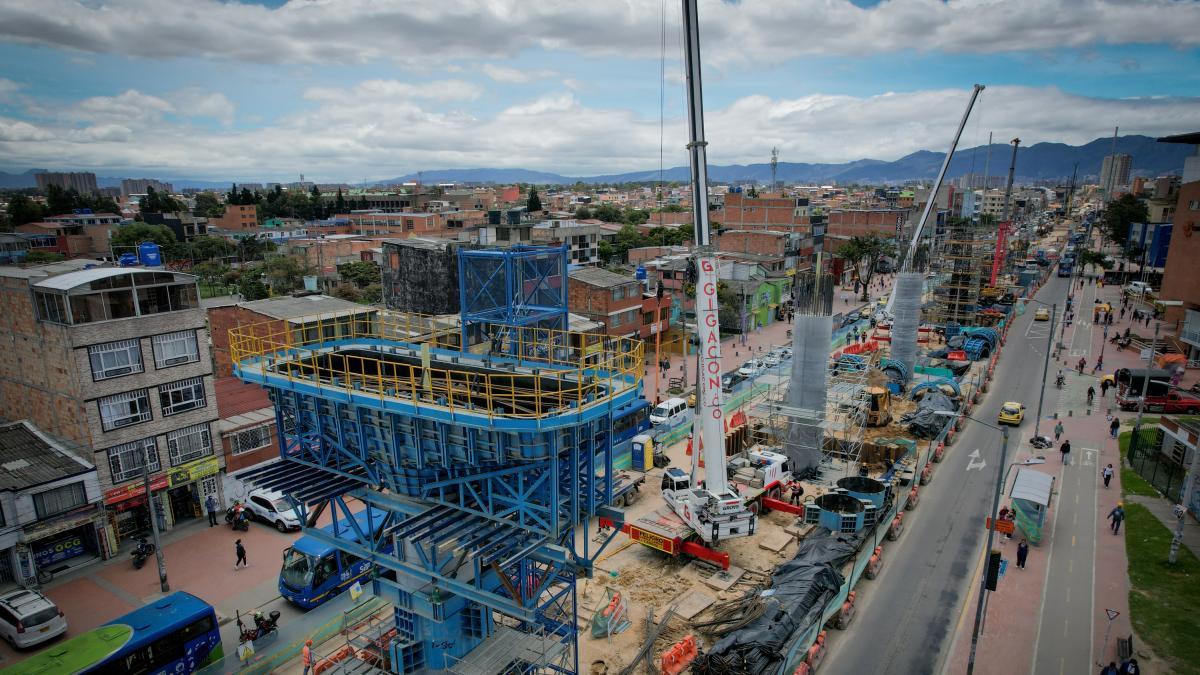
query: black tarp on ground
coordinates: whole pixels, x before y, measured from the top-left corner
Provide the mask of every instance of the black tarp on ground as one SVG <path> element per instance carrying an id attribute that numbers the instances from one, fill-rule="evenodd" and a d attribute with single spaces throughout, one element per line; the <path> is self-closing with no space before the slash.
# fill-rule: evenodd
<path id="1" fill-rule="evenodd" d="M 928 390 L 918 403 L 917 409 L 901 416 L 899 420 L 900 424 L 907 425 L 911 433 L 918 438 L 936 438 L 946 424 L 947 417 L 936 414 L 937 411 L 948 411 L 952 412 L 957 410 L 957 404 L 942 392 L 935 390 Z"/>
<path id="2" fill-rule="evenodd" d="M 845 580 L 839 569 L 859 551 L 868 533 L 842 534 L 819 529 L 803 539 L 795 557 L 774 570 L 769 590 L 758 591 L 765 610 L 758 618 L 743 628 L 724 637 L 693 664 L 693 672 L 705 675 L 758 675 L 774 672 L 781 665 L 790 639 L 820 621 L 822 612 L 830 600 L 836 596 Z"/>

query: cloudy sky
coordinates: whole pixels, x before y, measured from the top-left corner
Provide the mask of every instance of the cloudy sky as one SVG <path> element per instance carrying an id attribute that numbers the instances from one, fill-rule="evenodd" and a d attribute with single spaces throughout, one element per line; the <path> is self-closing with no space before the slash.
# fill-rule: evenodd
<path id="1" fill-rule="evenodd" d="M 443 168 L 514 167 L 581 175 L 654 168 L 677 165 L 686 164 L 679 2 L 675 0 L 87 0 L 4 0 L 0 5 L 0 169 L 85 169 L 112 176 L 133 175 L 241 180 L 359 181 Z M 1200 3 L 1187 0 L 702 0 L 700 6 L 709 161 L 716 164 L 764 162 L 775 145 L 784 161 L 839 162 L 868 157 L 890 161 L 918 149 L 944 150 L 974 82 L 988 85 L 963 136 L 963 147 L 1020 136 L 1025 144 L 1046 141 L 1080 144 L 1113 132 L 1164 135 L 1200 129 Z"/>

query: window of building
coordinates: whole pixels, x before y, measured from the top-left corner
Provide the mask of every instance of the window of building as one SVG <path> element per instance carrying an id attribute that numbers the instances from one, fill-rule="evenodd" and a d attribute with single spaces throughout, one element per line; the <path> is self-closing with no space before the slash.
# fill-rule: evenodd
<path id="1" fill-rule="evenodd" d="M 258 426 L 239 431 L 233 434 L 230 439 L 230 446 L 233 455 L 239 455 L 266 447 L 271 444 L 271 432 L 272 426 L 268 424 Z"/>
<path id="2" fill-rule="evenodd" d="M 143 464 L 149 459 L 147 467 L 150 474 L 160 471 L 160 464 L 156 446 L 153 437 L 112 447 L 107 450 L 113 484 L 124 482 L 141 476 Z"/>
<path id="3" fill-rule="evenodd" d="M 643 312 L 643 325 L 651 325 L 655 323 L 654 312 Z"/>
<path id="4" fill-rule="evenodd" d="M 612 288 L 612 301 L 618 301 L 624 299 L 626 295 L 626 287 L 623 285 Z"/>
<path id="5" fill-rule="evenodd" d="M 167 434 L 167 441 L 170 465 L 175 466 L 212 454 L 212 446 L 209 426 L 206 422 L 174 431 Z"/>
<path id="6" fill-rule="evenodd" d="M 93 379 L 97 381 L 144 371 L 139 341 L 134 339 L 113 342 L 91 346 L 88 350 Z"/>
<path id="7" fill-rule="evenodd" d="M 98 400 L 100 414 L 103 430 L 109 431 L 150 420 L 152 416 L 149 393 L 146 388 L 105 397 Z"/>
<path id="8" fill-rule="evenodd" d="M 179 381 L 165 385 L 159 387 L 160 405 L 163 417 L 168 416 L 206 406 L 206 398 L 203 378 L 198 377 Z"/>
<path id="9" fill-rule="evenodd" d="M 1190 200 L 1189 203 L 1189 210 L 1200 210 L 1200 200 Z"/>
<path id="10" fill-rule="evenodd" d="M 195 331 L 189 330 L 154 336 L 152 340 L 156 367 L 160 369 L 185 363 L 199 361 L 198 346 Z"/>
<path id="11" fill-rule="evenodd" d="M 32 495 L 38 519 L 43 519 L 72 510 L 87 503 L 85 484 L 81 481 L 42 492 Z"/>

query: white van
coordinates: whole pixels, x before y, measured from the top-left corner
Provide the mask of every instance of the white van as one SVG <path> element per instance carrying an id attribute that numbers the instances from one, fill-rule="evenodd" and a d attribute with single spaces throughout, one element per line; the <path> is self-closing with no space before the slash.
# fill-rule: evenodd
<path id="1" fill-rule="evenodd" d="M 650 422 L 654 425 L 658 425 L 673 426 L 683 420 L 688 410 L 687 401 L 682 398 L 671 398 L 662 402 L 651 411 L 649 418 Z"/>

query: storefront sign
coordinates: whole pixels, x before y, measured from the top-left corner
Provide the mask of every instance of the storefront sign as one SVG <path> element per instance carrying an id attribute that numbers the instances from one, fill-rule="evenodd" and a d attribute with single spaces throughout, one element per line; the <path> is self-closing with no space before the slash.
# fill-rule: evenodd
<path id="1" fill-rule="evenodd" d="M 37 566 L 41 568 L 84 554 L 86 551 L 82 534 L 78 529 L 76 531 L 65 536 L 38 543 L 33 546 L 34 556 Z"/>
<path id="2" fill-rule="evenodd" d="M 145 495 L 144 483 L 140 481 L 109 490 L 105 494 L 105 503 L 110 505 L 115 504 L 137 497 L 141 497 Z M 164 473 L 151 478 L 151 483 L 150 487 L 152 491 L 157 491 L 166 488 L 168 484 L 168 478 Z"/>
<path id="3" fill-rule="evenodd" d="M 208 457 L 171 469 L 169 473 L 169 486 L 173 488 L 188 482 L 218 473 L 219 469 L 219 463 L 217 457 Z"/>
<path id="4" fill-rule="evenodd" d="M 58 520 L 40 522 L 33 526 L 25 529 L 21 537 L 23 541 L 30 542 L 42 539 L 91 523 L 95 513 L 90 505 L 84 513 L 64 517 Z"/>

